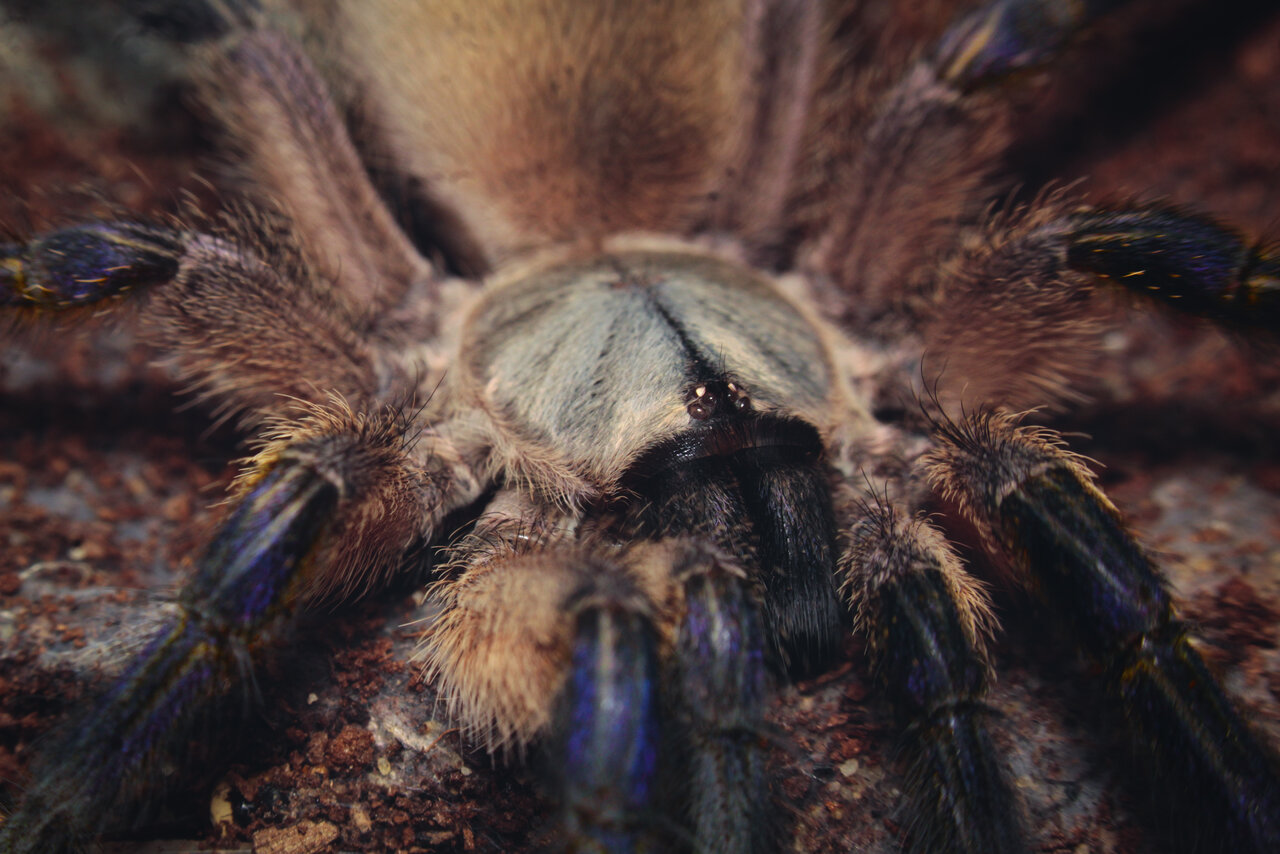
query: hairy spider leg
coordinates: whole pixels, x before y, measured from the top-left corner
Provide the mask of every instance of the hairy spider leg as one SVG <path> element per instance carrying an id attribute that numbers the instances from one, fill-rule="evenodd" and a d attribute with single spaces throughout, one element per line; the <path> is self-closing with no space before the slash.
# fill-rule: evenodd
<path id="1" fill-rule="evenodd" d="M 195 724 L 228 697 L 247 689 L 254 669 L 285 640 L 299 601 L 350 592 L 361 580 L 388 570 L 410 540 L 424 537 L 442 513 L 478 495 L 478 485 L 447 439 L 410 437 L 399 407 L 382 407 L 368 397 L 374 356 L 355 331 L 356 323 L 319 287 L 299 254 L 273 233 L 269 255 L 254 228 L 267 228 L 266 219 L 252 218 L 233 233 L 217 234 L 128 223 L 94 223 L 53 232 L 20 246 L 3 246 L 3 304 L 11 316 L 90 307 L 137 289 L 149 291 L 141 311 L 144 334 L 173 352 L 180 368 L 227 407 L 256 422 L 292 410 L 294 422 L 275 421 L 252 474 L 241 483 L 242 500 L 212 542 L 170 615 L 116 682 L 91 709 L 52 738 L 24 804 L 0 829 L 0 851 L 65 851 L 100 830 L 110 815 L 136 807 L 148 767 L 174 759 Z M 434 494 L 434 482 L 449 483 L 452 494 Z"/>
<path id="2" fill-rule="evenodd" d="M 1013 407 L 1068 395 L 1073 382 L 1085 376 L 1098 355 L 1096 341 L 1101 331 L 1094 298 L 1098 278 L 1121 285 L 1141 296 L 1188 313 L 1208 317 L 1229 328 L 1258 333 L 1280 331 L 1280 257 L 1275 247 L 1250 241 L 1207 216 L 1158 205 L 1115 207 L 1072 207 L 1060 194 L 1052 194 L 1025 207 L 996 217 L 943 264 L 922 333 L 932 359 L 964 379 L 963 401 L 978 405 L 994 399 Z"/>
<path id="3" fill-rule="evenodd" d="M 480 518 L 474 531 L 454 548 L 453 568 L 434 590 L 443 612 L 423 637 L 429 675 L 439 681 L 451 714 L 492 752 L 520 751 L 540 739 L 553 793 L 561 809 L 556 844 L 569 851 L 604 852 L 691 850 L 769 851 L 775 846 L 765 762 L 766 643 L 756 590 L 739 564 L 726 553 L 684 537 L 644 540 L 620 548 L 607 533 L 618 522 L 602 519 L 582 530 L 513 490 L 503 490 Z"/>
<path id="4" fill-rule="evenodd" d="M 413 289 L 418 320 L 439 316 L 434 268 L 413 249 L 374 190 L 343 124 L 316 71 L 290 41 L 268 30 L 246 29 L 220 43 L 196 46 L 205 101 L 239 132 L 242 160 L 252 165 L 258 208 L 237 207 L 224 224 L 206 230 L 115 222 L 92 223 L 48 233 L 24 244 L 0 244 L 0 305 L 12 319 L 111 306 L 117 297 L 144 290 L 148 299 L 138 300 L 144 336 L 167 352 L 203 397 L 214 399 L 224 415 L 239 414 L 245 424 L 258 424 L 273 416 L 307 414 L 304 402 L 338 398 L 356 410 L 375 411 L 389 392 L 411 388 L 414 380 L 383 339 L 395 339 L 402 316 L 389 309 Z M 222 34 L 222 26 L 197 15 L 199 35 Z M 441 330 L 417 321 L 416 339 L 434 338 Z M 241 26 L 254 17 L 241 9 Z"/>
<path id="5" fill-rule="evenodd" d="M 383 314 L 399 304 L 412 285 L 432 279 L 433 267 L 414 248 L 376 191 L 321 77 L 293 41 L 270 29 L 241 31 L 227 43 L 204 47 L 203 100 L 214 111 L 222 127 L 235 129 L 235 145 L 243 155 L 237 160 L 248 189 L 263 208 L 282 207 L 316 281 L 363 328 L 376 325 Z"/>
<path id="6" fill-rule="evenodd" d="M 797 175 L 809 175 L 813 185 L 795 203 L 791 219 L 809 244 L 797 258 L 799 268 L 820 274 L 857 297 L 836 308 L 851 324 L 876 318 L 903 297 L 936 256 L 952 252 L 958 227 L 977 218 L 991 193 L 999 159 L 1013 140 L 1008 99 L 1002 87 L 1018 74 L 1051 61 L 1078 31 L 1124 0 L 1063 3 L 1052 0 L 993 0 L 955 21 L 932 48 L 904 63 L 900 79 L 865 109 L 849 113 L 848 98 L 826 100 L 824 90 L 844 91 L 857 70 L 837 61 L 819 69 L 811 126 L 829 138 L 824 146 L 814 147 Z M 856 64 L 854 51 L 837 54 Z M 809 202 L 821 200 L 809 214 Z"/>
<path id="7" fill-rule="evenodd" d="M 658 643 L 653 592 L 662 597 L 661 584 L 649 591 L 616 551 L 577 543 L 570 520 L 511 490 L 503 490 L 494 498 L 470 534 L 451 548 L 452 558 L 432 596 L 441 611 L 424 632 L 423 647 L 428 677 L 438 682 L 451 718 L 460 721 L 470 737 L 493 752 L 522 754 L 535 739 L 549 742 L 549 774 L 560 811 L 561 842 L 568 851 L 659 851 L 654 836 L 657 755 L 659 750 Z"/>
<path id="8" fill-rule="evenodd" d="M 901 732 L 899 752 L 905 766 L 904 791 L 910 816 L 905 827 L 908 850 L 940 854 L 1025 851 L 1024 830 L 1018 805 L 986 726 L 993 713 L 985 702 L 992 667 L 984 644 L 994 621 L 984 589 L 963 570 L 956 555 L 939 532 L 923 520 L 879 500 L 874 503 L 860 502 L 841 562 L 842 590 L 855 612 L 855 629 L 867 638 L 871 671 L 891 702 Z"/>
<path id="9" fill-rule="evenodd" d="M 202 396 L 216 399 L 227 413 L 239 413 L 246 423 L 259 423 L 269 416 L 306 408 L 300 403 L 335 396 L 358 408 L 378 405 L 368 392 L 376 361 L 375 350 L 358 334 L 356 321 L 316 284 L 305 262 L 283 234 L 273 234 L 270 249 L 264 233 L 280 224 L 247 214 L 234 228 L 221 234 L 122 222 L 98 222 L 58 230 L 22 245 L 0 248 L 6 313 L 20 322 L 26 314 L 61 313 L 102 303 L 114 305 L 113 297 L 145 290 L 145 299 L 138 300 L 142 335 L 166 351 Z"/>
<path id="10" fill-rule="evenodd" d="M 1119 283 L 1180 310 L 1213 319 L 1226 326 L 1256 331 L 1280 331 L 1280 247 L 1247 241 L 1242 235 L 1206 216 L 1162 206 L 1138 206 L 1126 208 L 1101 208 L 1075 211 L 1063 223 L 1067 265 Z"/>
<path id="11" fill-rule="evenodd" d="M 560 697 L 550 744 L 550 759 L 559 766 L 569 850 L 608 853 L 638 850 L 765 852 L 776 850 L 778 834 L 772 825 L 766 762 L 766 643 L 759 605 L 745 572 L 726 555 L 691 539 L 639 543 L 628 551 L 627 564 L 638 577 L 660 582 L 665 596 L 654 616 L 660 634 L 633 612 L 601 608 L 577 612 L 571 672 Z M 621 781 L 629 782 L 632 803 L 616 805 L 602 796 L 616 791 Z M 570 603 L 575 610 L 598 601 L 595 584 Z M 608 830 L 639 821 L 645 829 L 638 838 Z M 662 655 L 655 668 L 649 661 L 653 647 Z M 650 803 L 638 802 L 642 791 Z"/>
<path id="12" fill-rule="evenodd" d="M 1166 803 L 1178 803 L 1199 784 L 1216 792 L 1179 815 L 1198 817 L 1205 827 L 1232 827 L 1223 839 L 1203 840 L 1187 819 L 1190 843 L 1258 851 L 1275 848 L 1280 820 L 1277 770 L 1264 742 L 1253 737 L 1190 644 L 1185 627 L 1176 619 L 1162 578 L 1123 528 L 1082 467 L 1031 431 L 985 415 L 957 425 L 946 422 L 939 432 L 943 445 L 933 458 L 931 477 L 944 492 L 961 499 L 969 514 L 1018 560 L 1047 599 L 1071 613 L 1081 643 L 1109 674 L 1109 684 L 1134 732 L 1150 779 L 1169 789 Z M 1277 304 L 1274 248 L 1252 243 L 1208 217 L 1157 205 L 1104 208 L 1069 208 L 1058 195 L 1052 195 L 992 221 L 943 267 L 924 338 L 950 369 L 971 380 L 963 399 L 1017 402 L 1059 391 L 1090 364 L 1098 324 L 1088 316 L 1097 279 L 1114 280 L 1165 304 L 1245 330 L 1274 331 Z M 1156 755 L 1162 750 L 1188 757 L 1185 767 Z M 990 340 L 1012 342 L 1007 348 L 992 350 Z M 981 339 L 973 334 L 977 317 L 983 318 Z"/>
<path id="13" fill-rule="evenodd" d="M 391 570 L 410 541 L 426 538 L 442 514 L 477 497 L 479 482 L 450 439 L 410 434 L 401 407 L 373 399 L 381 387 L 378 354 L 363 335 L 370 323 L 361 316 L 392 275 L 405 287 L 431 272 L 407 245 L 386 240 L 398 234 L 376 197 L 310 67 L 271 35 L 250 35 L 229 55 L 213 54 L 225 97 L 244 111 L 243 122 L 268 126 L 271 149 L 259 156 L 288 163 L 276 192 L 313 201 L 320 196 L 357 218 L 339 251 L 374 259 L 368 269 L 325 267 L 333 247 L 315 232 L 327 226 L 322 212 L 290 210 L 299 232 L 288 233 L 281 219 L 249 211 L 216 233 L 122 222 L 94 223 L 53 232 L 22 245 L 0 246 L 0 304 L 11 318 L 97 308 L 133 291 L 148 291 L 139 308 L 144 336 L 167 350 L 197 388 L 248 423 L 272 423 L 253 473 L 240 483 L 242 502 L 215 538 L 170 618 L 93 710 L 53 738 L 25 804 L 5 823 L 0 850 L 19 852 L 69 849 L 142 799 L 145 768 L 174 759 L 195 723 L 244 686 L 287 636 L 295 612 L 309 600 L 343 595 Z M 276 76 L 316 95 L 302 116 L 292 111 Z M 80 776 L 71 766 L 85 762 L 100 773 Z M 348 209 L 327 193 L 335 190 L 353 198 Z"/>
<path id="14" fill-rule="evenodd" d="M 288 600 L 296 598 L 314 540 L 338 501 L 335 487 L 311 468 L 289 460 L 273 468 L 244 498 L 197 565 L 195 575 L 179 595 L 175 614 L 169 615 L 116 682 L 81 714 L 72 719 L 42 754 L 20 808 L 0 826 L 0 850 L 10 854 L 71 850 L 101 830 L 108 817 L 119 811 L 133 811 L 149 771 L 177 757 L 200 715 L 211 713 L 229 695 L 251 688 L 254 663 L 287 635 Z"/>
<path id="15" fill-rule="evenodd" d="M 201 72 L 202 100 L 235 134 L 236 162 L 256 208 L 237 210 L 237 220 L 210 233 L 124 222 L 94 223 L 55 231 L 24 244 L 0 244 L 0 307 L 40 313 L 91 306 L 137 289 L 164 284 L 155 313 L 162 330 L 159 343 L 218 347 L 200 367 L 217 394 L 245 390 L 245 378 L 216 375 L 249 364 L 256 371 L 279 364 L 276 379 L 287 379 L 297 362 L 315 367 L 371 360 L 360 334 L 378 328 L 412 288 L 418 301 L 432 301 L 422 288 L 437 278 L 433 266 L 418 254 L 374 189 L 336 108 L 315 69 L 290 40 L 270 30 L 247 29 L 221 42 L 192 48 Z M 334 343 L 326 352 L 301 352 L 292 360 L 285 348 L 270 347 L 272 319 L 280 330 L 302 324 L 312 348 Z M 317 380 L 316 387 L 338 391 L 352 400 L 365 385 L 346 375 Z M 232 317 L 241 335 L 210 336 L 218 317 Z M 271 385 L 276 394 L 295 394 L 288 385 Z M 236 287 L 225 284 L 227 276 L 240 280 Z M 225 288 L 235 300 L 220 298 Z"/>
<path id="16" fill-rule="evenodd" d="M 1009 556 L 1034 590 L 1060 614 L 1080 647 L 1101 670 L 1104 689 L 1123 712 L 1139 760 L 1155 793 L 1178 807 L 1168 813 L 1182 845 L 1197 851 L 1268 852 L 1280 850 L 1280 765 L 1265 741 L 1251 731 L 1195 648 L 1188 628 L 1176 615 L 1166 581 L 1122 523 L 1118 512 L 1093 484 L 1091 474 L 1046 430 L 1018 425 L 1015 417 L 982 413 L 958 423 L 942 423 L 938 430 L 940 445 L 927 460 L 934 484 L 987 532 L 993 546 Z"/>
<path id="17" fill-rule="evenodd" d="M 174 609 L 110 689 L 51 739 L 20 809 L 0 827 L 0 851 L 10 854 L 70 851 L 104 828 L 110 817 L 133 811 L 144 797 L 149 768 L 181 763 L 183 748 L 198 722 L 219 709 L 236 712 L 231 699 L 253 699 L 254 673 L 275 659 L 292 635 L 297 616 L 315 603 L 376 582 L 414 542 L 429 540 L 443 515 L 478 497 L 477 481 L 466 476 L 444 439 L 406 435 L 403 422 L 389 413 L 381 421 L 347 412 L 330 413 L 293 426 L 290 437 L 269 444 L 256 459 L 256 471 L 242 479 L 240 498 L 196 565 L 194 574 L 179 592 Z"/>

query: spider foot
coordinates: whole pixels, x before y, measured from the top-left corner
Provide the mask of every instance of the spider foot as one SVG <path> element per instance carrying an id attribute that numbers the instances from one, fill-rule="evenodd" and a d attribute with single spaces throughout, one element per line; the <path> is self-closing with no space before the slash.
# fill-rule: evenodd
<path id="1" fill-rule="evenodd" d="M 1274 246 L 1251 245 L 1239 234 L 1205 216 L 1163 206 L 1086 210 L 1068 217 L 1067 261 L 1071 267 L 1119 282 L 1134 291 L 1156 298 L 1179 310 L 1216 319 L 1222 323 L 1260 331 L 1280 329 L 1280 249 Z"/>
<path id="2" fill-rule="evenodd" d="M 118 296 L 132 289 L 166 282 L 177 274 L 183 244 L 173 233 L 163 229 L 124 222 L 94 223 L 54 231 L 26 244 L 0 244 L 0 309 L 35 310 L 65 310 L 93 304 Z"/>

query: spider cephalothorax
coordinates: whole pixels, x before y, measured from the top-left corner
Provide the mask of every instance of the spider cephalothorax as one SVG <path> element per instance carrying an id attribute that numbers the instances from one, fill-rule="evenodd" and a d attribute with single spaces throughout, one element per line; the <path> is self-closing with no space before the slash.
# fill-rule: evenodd
<path id="1" fill-rule="evenodd" d="M 331 603 L 383 585 L 435 548 L 420 635 L 425 674 L 471 745 L 510 760 L 538 747 L 557 818 L 541 841 L 571 851 L 769 851 L 783 846 L 788 827 L 768 772 L 776 736 L 765 723 L 771 689 L 830 670 L 856 631 L 900 733 L 906 845 L 922 851 L 1019 852 L 1029 834 L 992 728 L 989 597 L 925 511 L 945 501 L 974 526 L 982 546 L 1046 601 L 1099 675 L 1099 692 L 1126 723 L 1141 772 L 1168 799 L 1195 792 L 1175 813 L 1191 847 L 1265 851 L 1280 845 L 1280 791 L 1275 760 L 1204 664 L 1159 572 L 1086 468 L 1053 433 L 1013 413 L 1030 395 L 1058 396 L 1087 363 L 1096 280 L 1115 279 L 1191 312 L 1270 335 L 1280 302 L 1278 255 L 1199 214 L 1158 205 L 1074 206 L 1059 192 L 981 220 L 992 160 L 1011 138 L 997 86 L 1043 60 L 1108 5 L 998 0 L 959 18 L 930 46 L 885 72 L 857 76 L 848 27 L 860 14 L 842 4 L 668 2 L 629 4 L 323 4 L 306 10 L 330 78 L 253 3 L 177 3 L 143 17 L 188 42 L 205 102 L 229 128 L 257 207 L 240 207 L 221 225 L 111 221 L 63 228 L 0 248 L 0 305 L 16 316 L 51 314 L 142 292 L 139 326 L 197 388 L 260 435 L 233 499 L 174 601 L 144 625 L 109 688 L 47 748 L 21 805 L 0 829 L 0 852 L 66 850 L 145 798 L 149 773 L 179 759 L 198 722 L 223 715 L 287 660 L 300 626 Z M 338 103 L 360 104 L 365 155 L 388 157 L 432 218 L 422 255 L 382 202 L 341 119 Z M 925 354 L 947 368 L 924 392 Z M 368 833 L 356 819 L 321 842 Z"/>

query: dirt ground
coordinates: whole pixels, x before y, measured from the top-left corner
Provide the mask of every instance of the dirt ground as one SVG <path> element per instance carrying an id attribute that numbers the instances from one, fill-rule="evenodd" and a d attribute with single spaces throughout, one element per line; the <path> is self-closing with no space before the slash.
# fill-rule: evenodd
<path id="1" fill-rule="evenodd" d="M 0 367 L 0 798 L 15 798 L 41 737 L 113 671 L 112 640 L 180 581 L 208 533 L 244 439 L 206 410 L 190 404 L 151 352 L 132 342 L 126 311 L 119 325 L 16 331 Z M 265 707 L 192 749 L 204 775 L 159 769 L 174 794 L 139 831 L 120 832 L 105 850 L 150 852 L 521 851 L 536 848 L 550 816 L 527 767 L 493 761 L 468 747 L 435 707 L 435 695 L 411 661 L 420 596 L 408 582 L 400 589 L 316 620 L 300 641 L 306 649 L 286 671 L 263 674 Z M 1047 419 L 1097 464 L 1100 482 L 1167 569 L 1184 616 L 1199 626 L 1202 650 L 1261 729 L 1280 745 L 1280 374 L 1274 346 L 1249 344 L 1199 323 L 1119 303 L 1104 341 L 1105 365 L 1085 390 L 1091 400 Z M 1026 142 L 1009 157 L 1009 172 L 1026 187 L 1083 180 L 1079 192 L 1096 201 L 1138 195 L 1214 212 L 1252 234 L 1280 240 L 1280 14 L 1259 3 L 1185 3 L 1156 17 L 1148 3 L 1085 38 L 1054 82 L 1041 83 L 1025 109 Z M 98 44 L 91 34 L 111 18 L 31 19 L 22 0 L 0 0 L 0 240 L 122 208 L 154 217 L 184 204 L 216 207 L 209 129 L 190 113 L 172 55 L 151 51 L 135 65 L 129 33 Z M 1020 593 L 1001 589 L 996 596 L 1005 630 L 995 650 L 1000 675 L 992 697 L 1000 741 L 1028 812 L 1034 852 L 1150 854 L 1164 850 L 1136 785 L 1112 761 L 1116 742 L 1091 693 L 1095 679 L 1059 642 L 1036 631 L 1044 615 Z M 784 688 L 772 706 L 774 789 L 795 851 L 892 851 L 902 827 L 887 707 L 871 687 L 857 640 L 850 638 L 848 663 L 814 681 Z M 920 3 L 903 11 L 905 29 L 932 25 L 915 19 L 938 4 Z M 979 553 L 969 551 L 975 573 L 989 573 Z"/>

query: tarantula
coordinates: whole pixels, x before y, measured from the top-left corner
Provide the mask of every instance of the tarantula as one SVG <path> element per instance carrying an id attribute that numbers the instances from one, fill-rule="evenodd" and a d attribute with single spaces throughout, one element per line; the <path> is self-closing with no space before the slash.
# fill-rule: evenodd
<path id="1" fill-rule="evenodd" d="M 994 558 L 1055 608 L 1127 724 L 1139 768 L 1166 797 L 1193 792 L 1173 813 L 1189 847 L 1266 851 L 1280 847 L 1280 786 L 1270 747 L 1241 719 L 1198 654 L 1158 572 L 1079 459 L 1017 408 L 1064 395 L 1092 349 L 1095 282 L 1106 279 L 1234 327 L 1273 331 L 1280 299 L 1280 259 L 1205 216 L 1155 204 L 1084 208 L 1053 192 L 1001 215 L 984 214 L 995 162 L 1011 141 L 1005 81 L 1045 61 L 1107 5 L 1001 0 L 962 15 L 931 44 L 886 70 L 859 75 L 858 11 L 840 5 L 701 2 L 494 5 L 314 4 L 307 44 L 335 70 L 326 82 L 298 40 L 249 2 L 178 4 L 146 17 L 190 46 L 208 106 L 231 131 L 257 201 L 220 223 L 99 221 L 48 232 L 0 249 L 0 304 L 17 317 L 138 301 L 141 326 L 200 391 L 260 437 L 232 501 L 182 589 L 137 636 L 113 683 L 50 744 L 20 807 L 0 829 L 0 852 L 68 849 L 144 797 L 148 774 L 178 760 L 208 714 L 225 714 L 287 660 L 289 644 L 325 606 L 386 584 L 433 546 L 421 646 L 427 674 L 470 743 L 507 759 L 538 745 L 558 817 L 545 842 L 574 851 L 770 850 L 781 844 L 765 714 L 770 688 L 830 670 L 856 631 L 899 731 L 909 847 L 925 851 L 1022 851 L 1027 834 L 988 708 L 990 604 L 926 510 L 948 501 Z M 420 253 L 376 189 L 360 158 L 389 162 L 429 215 Z M 361 103 L 362 150 L 353 144 L 337 104 Z"/>

